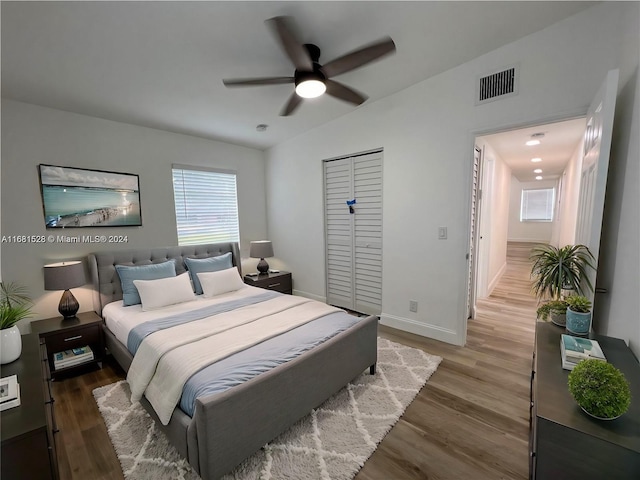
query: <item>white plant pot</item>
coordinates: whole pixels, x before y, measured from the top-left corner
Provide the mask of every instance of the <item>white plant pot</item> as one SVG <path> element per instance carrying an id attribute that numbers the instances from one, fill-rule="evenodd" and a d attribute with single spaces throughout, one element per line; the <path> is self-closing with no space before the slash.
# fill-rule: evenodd
<path id="1" fill-rule="evenodd" d="M 557 325 L 562 327 L 566 327 L 566 313 L 560 314 L 555 313 L 551 313 L 550 316 L 551 322 Z"/>
<path id="2" fill-rule="evenodd" d="M 22 341 L 20 332 L 17 326 L 15 325 L 7 329 L 0 330 L 0 364 L 7 364 L 19 358 L 22 348 Z"/>

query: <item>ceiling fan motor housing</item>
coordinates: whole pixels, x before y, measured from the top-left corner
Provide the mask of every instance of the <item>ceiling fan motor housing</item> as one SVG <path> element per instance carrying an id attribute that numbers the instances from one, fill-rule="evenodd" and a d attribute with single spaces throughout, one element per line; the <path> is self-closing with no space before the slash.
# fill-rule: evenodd
<path id="1" fill-rule="evenodd" d="M 305 44 L 304 47 L 306 48 L 313 63 L 313 72 L 296 70 L 294 74 L 295 80 L 295 85 L 297 86 L 304 81 L 315 80 L 323 82 L 326 80 L 326 75 L 322 71 L 322 66 L 318 63 L 321 51 L 320 48 L 313 44 Z"/>
<path id="2" fill-rule="evenodd" d="M 298 71 L 297 69 L 295 72 L 295 86 L 298 86 L 300 83 L 311 80 L 315 80 L 323 82 L 326 80 L 326 76 L 322 72 L 319 65 L 316 63 L 314 63 L 314 71 L 312 72 Z"/>

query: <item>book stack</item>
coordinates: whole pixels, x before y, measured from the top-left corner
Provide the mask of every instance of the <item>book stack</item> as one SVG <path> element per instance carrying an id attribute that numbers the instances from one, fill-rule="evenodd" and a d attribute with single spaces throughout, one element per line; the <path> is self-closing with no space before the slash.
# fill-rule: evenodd
<path id="1" fill-rule="evenodd" d="M 20 390 L 16 374 L 11 376 L 5 377 L 0 379 L 0 412 L 20 405 Z"/>
<path id="2" fill-rule="evenodd" d="M 561 334 L 561 345 L 562 367 L 567 370 L 572 370 L 581 360 L 588 359 L 595 359 L 607 361 L 599 344 L 596 340 Z"/>
<path id="3" fill-rule="evenodd" d="M 69 367 L 74 366 L 88 362 L 94 359 L 94 355 L 89 346 L 83 346 L 85 347 L 75 348 L 70 350 L 66 350 L 62 352 L 58 352 L 54 354 L 54 367 L 56 370 Z"/>

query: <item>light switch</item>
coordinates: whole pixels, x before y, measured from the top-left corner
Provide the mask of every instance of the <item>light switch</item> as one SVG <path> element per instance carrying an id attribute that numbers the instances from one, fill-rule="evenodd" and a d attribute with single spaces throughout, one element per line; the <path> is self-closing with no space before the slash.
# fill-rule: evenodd
<path id="1" fill-rule="evenodd" d="M 447 227 L 441 226 L 442 227 L 438 227 L 438 239 L 447 239 Z"/>

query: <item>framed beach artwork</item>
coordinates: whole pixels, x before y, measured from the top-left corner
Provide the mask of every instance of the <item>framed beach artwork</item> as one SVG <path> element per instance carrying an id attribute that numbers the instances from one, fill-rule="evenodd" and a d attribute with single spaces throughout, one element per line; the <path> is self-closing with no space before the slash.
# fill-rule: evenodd
<path id="1" fill-rule="evenodd" d="M 39 164 L 39 175 L 46 228 L 107 227 L 142 226 L 138 175 L 105 171 Z"/>

